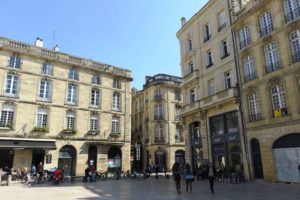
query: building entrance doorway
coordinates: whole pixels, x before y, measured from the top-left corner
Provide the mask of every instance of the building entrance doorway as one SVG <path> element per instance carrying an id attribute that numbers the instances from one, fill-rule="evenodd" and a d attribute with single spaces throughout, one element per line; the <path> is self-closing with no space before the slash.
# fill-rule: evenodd
<path id="1" fill-rule="evenodd" d="M 2 168 L 2 169 L 6 167 L 11 168 L 13 167 L 14 153 L 14 151 L 12 150 L 0 150 L 0 168 Z"/>
<path id="2" fill-rule="evenodd" d="M 97 147 L 95 146 L 90 146 L 88 150 L 88 165 L 91 166 L 93 166 L 96 170 L 97 168 Z"/>
<path id="3" fill-rule="evenodd" d="M 254 174 L 255 179 L 256 178 L 263 178 L 263 170 L 261 156 L 260 145 L 258 140 L 256 139 L 252 139 L 251 142 L 252 158 Z"/>
<path id="4" fill-rule="evenodd" d="M 43 150 L 33 150 L 32 159 L 32 165 L 35 165 L 36 167 L 42 162 L 44 165 L 45 151 Z"/>
<path id="5" fill-rule="evenodd" d="M 76 151 L 74 147 L 70 145 L 65 145 L 67 146 L 62 147 L 60 151 L 59 152 L 58 167 L 64 170 L 64 175 L 67 176 L 75 176 L 76 172 Z"/>

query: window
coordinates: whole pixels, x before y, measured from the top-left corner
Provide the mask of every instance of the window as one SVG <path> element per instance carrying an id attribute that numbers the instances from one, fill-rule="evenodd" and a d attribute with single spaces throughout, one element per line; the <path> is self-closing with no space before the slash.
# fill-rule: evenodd
<path id="1" fill-rule="evenodd" d="M 300 13 L 299 0 L 284 0 L 284 4 L 285 18 L 286 23 L 287 23 L 294 20 L 300 16 Z"/>
<path id="2" fill-rule="evenodd" d="M 191 63 L 188 63 L 187 68 L 187 75 L 193 72 L 194 71 L 193 62 L 189 62 Z"/>
<path id="3" fill-rule="evenodd" d="M 196 96 L 195 89 L 191 89 L 190 92 L 190 103 L 192 103 L 196 101 Z"/>
<path id="4" fill-rule="evenodd" d="M 91 92 L 91 106 L 96 107 L 100 106 L 99 105 L 100 99 L 100 91 L 96 89 L 92 89 Z"/>
<path id="5" fill-rule="evenodd" d="M 48 101 L 50 98 L 50 92 L 51 82 L 48 80 L 41 80 L 40 83 L 40 89 L 39 96 L 39 100 L 43 100 Z"/>
<path id="6" fill-rule="evenodd" d="M 181 125 L 176 125 L 176 126 L 175 140 L 178 142 L 183 142 L 184 140 L 183 136 L 182 129 Z"/>
<path id="7" fill-rule="evenodd" d="M 223 30 L 226 26 L 226 20 L 225 11 L 224 10 L 220 12 L 218 16 L 218 21 L 219 25 L 218 30 L 219 32 Z"/>
<path id="8" fill-rule="evenodd" d="M 191 39 L 187 39 L 186 43 L 186 47 L 188 52 L 192 51 L 193 46 L 192 45 L 192 40 Z"/>
<path id="9" fill-rule="evenodd" d="M 248 96 L 249 115 L 249 120 L 252 121 L 260 120 L 261 118 L 261 114 L 260 110 L 259 101 L 258 97 L 256 93 L 253 93 Z"/>
<path id="10" fill-rule="evenodd" d="M 273 33 L 274 27 L 273 29 L 272 15 L 270 11 L 269 11 L 265 13 L 260 17 L 260 23 L 261 33 L 261 37 L 263 37 L 270 34 L 272 31 Z"/>
<path id="11" fill-rule="evenodd" d="M 212 136 L 219 136 L 224 134 L 224 127 L 223 116 L 221 115 L 219 116 L 218 116 L 210 118 L 210 124 Z"/>
<path id="12" fill-rule="evenodd" d="M 225 84 L 225 89 L 228 89 L 232 87 L 232 78 L 231 71 L 229 71 L 224 74 Z"/>
<path id="13" fill-rule="evenodd" d="M 209 24 L 205 24 L 204 27 L 204 42 L 208 42 L 206 41 L 210 40 L 211 36 L 209 26 Z"/>
<path id="14" fill-rule="evenodd" d="M 113 102 L 112 109 L 115 111 L 120 111 L 120 94 L 115 92 L 114 94 L 113 92 Z"/>
<path id="15" fill-rule="evenodd" d="M 69 83 L 68 86 L 68 92 L 67 99 L 67 103 L 72 104 L 76 104 L 77 102 L 77 86 L 74 84 Z"/>
<path id="16" fill-rule="evenodd" d="M 243 26 L 245 27 L 241 28 L 240 33 L 240 49 L 242 49 L 248 46 L 251 42 L 250 31 L 250 27 L 248 26 Z"/>
<path id="17" fill-rule="evenodd" d="M 16 56 L 11 56 L 9 60 L 9 67 L 11 68 L 15 68 L 20 69 L 21 63 L 22 63 L 21 58 L 20 58 Z"/>
<path id="18" fill-rule="evenodd" d="M 215 94 L 216 92 L 215 87 L 215 83 L 214 79 L 212 79 L 208 81 L 208 95 L 210 96 Z"/>
<path id="19" fill-rule="evenodd" d="M 44 63 L 42 65 L 42 74 L 47 75 L 52 75 L 52 66 L 50 64 Z"/>
<path id="20" fill-rule="evenodd" d="M 66 128 L 69 129 L 75 129 L 75 112 L 68 111 L 66 114 Z"/>
<path id="21" fill-rule="evenodd" d="M 271 91 L 272 103 L 273 109 L 279 109 L 286 108 L 286 104 L 285 95 L 284 89 L 282 85 L 277 85 L 272 87 L 271 86 Z"/>
<path id="22" fill-rule="evenodd" d="M 5 95 L 10 96 L 16 97 L 18 92 L 18 85 L 19 77 L 17 76 L 12 74 L 8 74 L 6 79 L 5 90 Z"/>
<path id="23" fill-rule="evenodd" d="M 15 108 L 14 110 L 14 105 L 3 104 L 1 113 L 0 122 L 0 127 L 6 127 L 8 128 L 13 126 L 14 114 Z"/>
<path id="24" fill-rule="evenodd" d="M 40 128 L 47 127 L 48 114 L 48 110 L 44 108 L 38 108 L 37 112 L 37 116 L 36 127 Z"/>
<path id="25" fill-rule="evenodd" d="M 101 81 L 100 76 L 94 74 L 92 77 L 92 84 L 95 84 L 100 85 L 101 83 Z"/>
<path id="26" fill-rule="evenodd" d="M 91 114 L 90 119 L 90 131 L 97 131 L 98 129 L 98 116 L 95 114 Z"/>
<path id="27" fill-rule="evenodd" d="M 116 88 L 121 89 L 121 84 L 119 79 L 115 78 L 113 80 L 113 88 Z"/>
<path id="28" fill-rule="evenodd" d="M 266 69 L 266 70 L 268 73 L 276 70 L 280 68 L 278 52 L 276 43 L 274 42 L 265 46 L 264 51 L 265 51 Z"/>
<path id="29" fill-rule="evenodd" d="M 112 122 L 112 133 L 116 133 L 120 132 L 120 124 L 119 119 L 120 121 L 119 117 L 113 117 Z"/>
<path id="30" fill-rule="evenodd" d="M 155 138 L 155 142 L 164 142 L 163 128 L 164 128 L 162 124 L 158 125 L 157 125 L 155 129 L 155 135 L 156 133 Z"/>
<path id="31" fill-rule="evenodd" d="M 226 40 L 223 40 L 221 43 L 221 59 L 223 59 L 229 56 L 230 55 L 229 50 L 228 44 Z"/>
<path id="32" fill-rule="evenodd" d="M 207 68 L 213 65 L 213 61 L 212 54 L 211 50 L 210 50 L 206 52 L 206 66 Z"/>
<path id="33" fill-rule="evenodd" d="M 300 31 L 299 29 L 291 33 L 290 40 L 291 38 L 291 43 L 293 54 L 293 61 L 295 62 L 299 62 L 300 60 Z"/>
<path id="34" fill-rule="evenodd" d="M 155 107 L 155 120 L 159 120 L 163 119 L 163 108 L 162 104 L 156 104 Z"/>
<path id="35" fill-rule="evenodd" d="M 175 100 L 177 101 L 181 101 L 181 94 L 180 90 L 175 90 Z"/>
<path id="36" fill-rule="evenodd" d="M 76 68 L 74 68 L 74 67 L 70 69 L 69 75 L 69 79 L 75 80 L 79 80 L 78 72 Z"/>
<path id="37" fill-rule="evenodd" d="M 244 68 L 245 80 L 246 81 L 254 80 L 256 77 L 255 68 L 253 58 L 252 56 L 248 56 L 243 59 Z"/>
<path id="38" fill-rule="evenodd" d="M 237 133 L 238 133 L 238 116 L 237 112 L 229 112 L 231 113 L 226 113 L 225 115 L 225 119 L 226 121 L 225 122 L 226 126 L 225 126 L 227 130 L 226 129 L 226 133 L 230 134 Z"/>

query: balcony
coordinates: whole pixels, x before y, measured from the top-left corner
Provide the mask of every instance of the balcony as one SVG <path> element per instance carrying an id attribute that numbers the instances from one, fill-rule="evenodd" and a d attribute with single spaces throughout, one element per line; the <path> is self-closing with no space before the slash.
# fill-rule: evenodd
<path id="1" fill-rule="evenodd" d="M 209 62 L 211 63 L 207 64 L 206 68 L 208 68 L 212 66 L 213 66 L 213 62 Z"/>
<path id="2" fill-rule="evenodd" d="M 180 112 L 180 116 L 185 115 L 187 113 L 197 111 L 195 110 L 199 109 L 199 101 L 200 100 L 188 103 L 182 107 L 181 111 Z"/>
<path id="3" fill-rule="evenodd" d="M 190 73 L 186 75 L 182 78 L 182 85 L 184 85 L 188 83 L 193 80 L 195 80 L 198 76 L 198 70 L 197 69 L 195 70 Z"/>
<path id="4" fill-rule="evenodd" d="M 155 143 L 165 143 L 165 141 L 164 137 L 155 137 L 154 140 Z"/>
<path id="5" fill-rule="evenodd" d="M 218 27 L 218 32 L 222 31 L 226 26 L 226 23 L 224 23 Z"/>
<path id="6" fill-rule="evenodd" d="M 164 116 L 162 115 L 155 115 L 154 118 L 154 120 L 164 120 Z"/>
<path id="7" fill-rule="evenodd" d="M 155 101 L 159 101 L 163 100 L 163 95 L 161 94 L 156 94 L 155 96 L 154 94 L 154 99 Z"/>
<path id="8" fill-rule="evenodd" d="M 277 61 L 275 62 L 273 62 L 266 66 L 266 72 L 269 73 L 277 70 L 281 68 L 281 66 L 279 62 Z"/>
<path id="9" fill-rule="evenodd" d="M 228 51 L 225 51 L 223 55 L 221 57 L 222 60 L 231 55 L 230 54 Z"/>
<path id="10" fill-rule="evenodd" d="M 249 37 L 241 41 L 240 42 L 240 49 L 244 49 L 245 48 L 249 45 L 250 45 L 251 41 L 251 38 Z"/>
<path id="11" fill-rule="evenodd" d="M 245 82 L 246 82 L 256 79 L 256 72 L 255 71 L 250 73 L 249 73 L 244 76 L 244 78 Z"/>
<path id="12" fill-rule="evenodd" d="M 271 24 L 264 27 L 261 27 L 260 33 L 262 38 L 263 37 L 264 37 L 268 35 L 272 32 L 274 31 L 274 29 L 273 24 Z"/>
<path id="13" fill-rule="evenodd" d="M 249 117 L 249 121 L 251 122 L 258 121 L 262 119 L 262 117 L 261 113 L 256 113 L 254 114 L 250 114 Z"/>
<path id="14" fill-rule="evenodd" d="M 296 19 L 300 16 L 300 8 L 298 5 L 297 8 L 292 11 L 285 14 L 285 22 L 288 23 Z"/>
<path id="15" fill-rule="evenodd" d="M 284 108 L 273 109 L 273 117 L 276 118 L 280 118 L 280 117 L 288 115 L 288 110 L 286 107 Z"/>
<path id="16" fill-rule="evenodd" d="M 295 63 L 300 61 L 300 51 L 299 51 L 295 52 L 295 54 L 293 56 L 293 62 Z"/>
<path id="17" fill-rule="evenodd" d="M 210 40 L 211 36 L 211 34 L 207 35 L 204 37 L 204 43 Z"/>

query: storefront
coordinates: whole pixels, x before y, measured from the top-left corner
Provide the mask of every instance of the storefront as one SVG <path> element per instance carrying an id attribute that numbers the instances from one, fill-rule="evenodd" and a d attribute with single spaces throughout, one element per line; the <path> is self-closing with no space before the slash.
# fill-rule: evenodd
<path id="1" fill-rule="evenodd" d="M 212 117 L 209 119 L 210 127 L 210 132 L 212 148 L 212 156 L 215 167 L 221 169 L 226 172 L 230 172 L 243 173 L 243 168 L 242 155 L 238 123 L 238 115 L 237 111 L 235 111 Z"/>

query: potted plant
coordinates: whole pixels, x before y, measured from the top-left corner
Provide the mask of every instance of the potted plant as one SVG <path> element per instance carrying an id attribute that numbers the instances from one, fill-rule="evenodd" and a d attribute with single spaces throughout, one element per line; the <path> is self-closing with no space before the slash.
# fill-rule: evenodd
<path id="1" fill-rule="evenodd" d="M 33 132 L 39 132 L 44 133 L 48 133 L 49 131 L 48 127 L 44 126 L 42 127 L 34 127 L 32 131 Z"/>
<path id="2" fill-rule="evenodd" d="M 76 134 L 77 132 L 77 130 L 72 128 L 67 128 L 62 131 L 64 134 Z"/>
<path id="3" fill-rule="evenodd" d="M 88 135 L 98 135 L 99 134 L 99 130 L 90 130 L 89 132 L 88 130 Z"/>
<path id="4" fill-rule="evenodd" d="M 111 134 L 110 132 L 110 137 L 115 138 L 116 138 L 120 137 L 121 133 L 119 132 L 112 132 Z"/>

